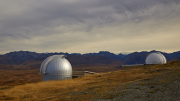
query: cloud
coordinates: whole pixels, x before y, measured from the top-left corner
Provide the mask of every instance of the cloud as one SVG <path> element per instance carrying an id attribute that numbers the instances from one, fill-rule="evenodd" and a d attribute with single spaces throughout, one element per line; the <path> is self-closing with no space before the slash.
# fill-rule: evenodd
<path id="1" fill-rule="evenodd" d="M 4 47 L 0 49 L 0 53 L 4 53 L 9 51 L 18 50 L 29 50 L 41 52 L 49 51 L 49 52 L 53 51 L 76 52 L 86 53 L 87 52 L 97 52 L 101 50 L 105 50 L 115 52 L 120 52 L 142 50 L 161 49 L 169 52 L 173 50 L 179 50 L 175 44 L 180 43 L 180 41 L 174 40 L 171 38 L 167 38 L 172 36 L 175 38 L 180 37 L 179 33 L 180 21 L 179 17 L 180 15 L 180 0 L 127 0 L 68 0 L 64 1 L 60 0 L 29 0 L 18 0 L 14 1 L 6 0 L 7 1 L 0 0 L 0 47 Z M 158 45 L 152 45 L 152 44 L 159 43 Z M 165 43 L 170 43 L 168 44 L 162 44 Z M 148 47 L 145 45 L 148 44 Z M 159 39 L 155 41 L 155 39 Z M 160 43 L 157 41 L 161 41 Z"/>

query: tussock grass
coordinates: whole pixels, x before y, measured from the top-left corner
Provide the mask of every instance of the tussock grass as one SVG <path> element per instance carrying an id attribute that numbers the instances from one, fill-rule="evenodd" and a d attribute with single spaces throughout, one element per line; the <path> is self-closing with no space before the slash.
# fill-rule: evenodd
<path id="1" fill-rule="evenodd" d="M 152 90 L 150 91 L 148 92 L 150 93 L 154 93 L 154 91 Z"/>
<path id="2" fill-rule="evenodd" d="M 120 95 L 123 96 L 126 92 L 120 91 L 124 89 L 129 89 L 129 87 L 127 86 L 123 86 L 122 88 L 122 84 L 130 83 L 133 82 L 146 79 L 150 79 L 156 77 L 158 77 L 165 73 L 169 72 L 169 76 L 173 76 L 174 73 L 180 73 L 180 62 L 176 61 L 175 63 L 169 63 L 165 65 L 160 65 L 146 66 L 146 68 L 141 67 L 139 68 L 134 68 L 121 70 L 112 72 L 102 73 L 97 74 L 90 76 L 81 77 L 74 79 L 67 80 L 61 81 L 50 81 L 34 83 L 29 83 L 22 85 L 17 86 L 7 89 L 0 90 L 0 100 L 16 100 L 31 101 L 38 100 L 45 101 L 49 100 L 53 101 L 62 100 L 69 100 L 67 101 L 76 100 L 84 101 L 88 100 L 100 98 L 103 99 L 112 99 L 115 97 Z M 168 80 L 163 80 L 156 82 L 152 83 L 152 84 L 156 83 L 159 84 L 168 82 Z M 154 93 L 154 89 L 153 91 L 149 91 L 149 93 Z M 168 69 L 164 71 L 160 70 L 163 69 Z M 145 85 L 145 83 L 143 83 L 139 85 Z"/>
<path id="3" fill-rule="evenodd" d="M 1 80 L 0 85 L 0 90 L 2 86 L 6 86 L 7 88 L 7 86 L 11 87 L 13 86 L 20 85 L 28 83 L 37 82 L 41 81 L 42 77 L 39 73 L 39 69 L 35 69 L 19 70 L 13 70 L 9 69 L 11 70 L 7 69 L 9 70 L 4 69 L 0 69 L 0 82 Z"/>

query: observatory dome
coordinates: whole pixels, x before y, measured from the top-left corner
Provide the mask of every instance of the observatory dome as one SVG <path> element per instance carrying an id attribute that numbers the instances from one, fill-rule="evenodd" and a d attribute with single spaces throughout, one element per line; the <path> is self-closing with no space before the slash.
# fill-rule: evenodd
<path id="1" fill-rule="evenodd" d="M 42 63 L 40 69 L 40 74 L 44 75 L 43 76 L 43 81 L 52 80 L 61 80 L 68 79 L 72 78 L 72 67 L 68 60 L 66 59 L 64 55 L 54 55 L 52 56 L 51 56 L 45 59 Z"/>
<path id="2" fill-rule="evenodd" d="M 152 53 L 147 56 L 146 61 L 145 59 L 146 64 L 165 64 L 166 62 L 166 58 L 164 57 L 165 56 L 158 52 L 156 53 Z"/>

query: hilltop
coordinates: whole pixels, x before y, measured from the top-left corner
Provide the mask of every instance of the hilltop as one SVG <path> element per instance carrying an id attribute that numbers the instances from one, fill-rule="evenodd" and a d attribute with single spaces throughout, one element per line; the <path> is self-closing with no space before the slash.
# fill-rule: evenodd
<path id="1" fill-rule="evenodd" d="M 176 60 L 163 65 L 149 65 L 141 66 L 125 67 L 120 70 L 105 73 L 101 73 L 90 76 L 82 77 L 74 79 L 61 81 L 52 81 L 32 83 L 28 83 L 23 85 L 15 86 L 11 88 L 1 87 L 0 94 L 0 100 L 21 100 L 25 101 L 34 100 L 49 100 L 53 101 L 60 100 L 69 100 L 67 101 L 75 100 L 79 100 L 83 101 L 88 100 L 100 100 L 104 99 L 115 100 L 119 101 L 120 100 L 124 101 L 141 100 L 170 100 L 174 101 L 179 99 L 179 95 L 180 93 L 178 87 L 180 87 L 180 61 Z"/>

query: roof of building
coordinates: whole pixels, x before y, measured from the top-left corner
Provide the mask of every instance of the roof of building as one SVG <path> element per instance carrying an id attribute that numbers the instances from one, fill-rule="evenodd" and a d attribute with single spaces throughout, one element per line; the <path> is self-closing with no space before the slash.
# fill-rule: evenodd
<path id="1" fill-rule="evenodd" d="M 41 65 L 40 70 L 40 74 L 44 74 L 44 75 L 48 74 L 53 75 L 72 75 L 72 67 L 68 60 L 66 58 L 65 60 L 65 55 L 55 55 L 51 56 L 45 59 Z"/>
<path id="2" fill-rule="evenodd" d="M 166 59 L 163 54 L 162 54 L 159 52 L 154 52 L 156 53 L 152 53 L 147 56 L 146 61 L 145 59 L 146 64 L 165 64 L 166 63 Z"/>

